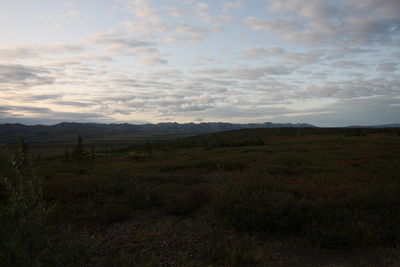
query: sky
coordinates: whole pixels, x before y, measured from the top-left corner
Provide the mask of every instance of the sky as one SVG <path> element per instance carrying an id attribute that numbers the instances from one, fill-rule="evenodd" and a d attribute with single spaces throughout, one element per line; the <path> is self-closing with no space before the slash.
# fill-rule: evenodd
<path id="1" fill-rule="evenodd" d="M 319 126 L 371 125 L 400 122 L 400 0 L 220 0 L 209 1 L 181 0 L 0 0 L 0 123 L 53 124 L 67 121 L 108 123 L 211 122 L 251 123 L 270 122 L 310 123 Z"/>

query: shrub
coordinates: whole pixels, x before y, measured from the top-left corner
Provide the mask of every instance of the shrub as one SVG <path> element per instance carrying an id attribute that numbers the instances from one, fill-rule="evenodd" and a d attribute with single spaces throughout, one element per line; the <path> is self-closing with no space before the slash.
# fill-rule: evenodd
<path id="1" fill-rule="evenodd" d="M 0 207 L 1 236 L 0 243 L 0 259 L 3 266 L 33 266 L 40 265 L 44 259 L 47 248 L 47 233 L 45 224 L 49 210 L 46 206 L 43 200 L 41 181 L 37 175 L 30 156 L 26 152 L 22 146 L 20 150 L 14 151 L 10 151 L 4 147 L 1 150 L 3 161 L 1 168 L 2 172 L 0 175 L 2 187 L 5 189 L 3 202 Z"/>
<path id="2" fill-rule="evenodd" d="M 260 177 L 249 176 L 244 179 L 243 178 L 227 183 L 217 192 L 214 203 L 214 207 L 217 214 L 221 216 L 225 222 L 232 225 L 240 230 L 248 230 L 271 233 L 280 233 L 284 234 L 291 233 L 296 233 L 302 229 L 305 219 L 305 215 L 304 211 L 306 203 L 298 192 L 288 187 L 286 188 L 281 184 L 270 179 L 263 179 Z"/>
<path id="3" fill-rule="evenodd" d="M 260 138 L 242 138 L 240 139 L 218 139 L 212 142 L 211 143 L 211 147 L 233 147 L 252 146 L 264 146 L 265 144 L 264 140 Z"/>
<path id="4" fill-rule="evenodd" d="M 191 187 L 180 193 L 172 194 L 165 198 L 163 202 L 166 210 L 169 214 L 176 215 L 187 215 L 193 212 L 203 205 L 211 200 L 212 194 L 210 187 L 205 185 L 197 185 Z"/>
<path id="5" fill-rule="evenodd" d="M 400 190 L 400 185 L 393 185 L 389 187 L 384 187 L 358 193 L 338 199 L 313 199 L 305 197 L 294 185 L 284 184 L 269 177 L 256 177 L 250 176 L 245 178 L 230 181 L 222 186 L 215 196 L 214 207 L 216 214 L 225 222 L 239 230 L 260 232 L 272 234 L 287 234 L 302 236 L 312 244 L 319 247 L 340 248 L 365 247 L 374 245 L 389 246 L 396 246 L 400 241 Z"/>
<path id="6" fill-rule="evenodd" d="M 99 211 L 98 218 L 104 223 L 108 224 L 112 224 L 118 222 L 123 221 L 129 218 L 132 214 L 132 210 L 128 204 L 120 203 L 106 203 Z"/>
<path id="7" fill-rule="evenodd" d="M 321 201 L 314 205 L 309 221 L 309 225 L 305 231 L 306 236 L 309 241 L 317 246 L 339 248 L 370 246 L 370 245 L 395 246 L 400 242 L 400 230 L 398 226 L 400 223 L 400 186 L 396 185 L 392 187 L 383 187 L 356 194 L 340 200 L 329 200 Z"/>

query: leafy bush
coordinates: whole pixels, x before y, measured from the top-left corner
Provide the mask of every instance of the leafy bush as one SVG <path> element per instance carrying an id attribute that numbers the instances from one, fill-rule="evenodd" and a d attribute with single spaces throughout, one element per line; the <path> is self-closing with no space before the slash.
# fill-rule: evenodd
<path id="1" fill-rule="evenodd" d="M 301 230 L 304 225 L 306 215 L 304 211 L 306 203 L 298 192 L 277 182 L 270 179 L 264 179 L 260 177 L 249 176 L 244 179 L 242 178 L 227 183 L 216 194 L 214 203 L 214 207 L 218 215 L 220 215 L 226 223 L 230 224 L 240 230 L 248 230 L 271 233 L 296 233 Z"/>
<path id="2" fill-rule="evenodd" d="M 132 212 L 132 210 L 129 205 L 122 203 L 107 203 L 99 210 L 98 217 L 102 222 L 108 224 L 112 224 L 118 222 L 123 221 L 127 219 L 131 216 Z"/>
<path id="3" fill-rule="evenodd" d="M 340 200 L 326 200 L 314 204 L 309 221 L 310 221 L 305 232 L 307 239 L 314 244 L 318 246 L 340 248 L 367 246 L 374 244 L 385 246 L 396 246 L 400 241 L 400 230 L 398 226 L 400 222 L 400 185 L 395 185 L 392 187 L 383 187 L 356 194 Z"/>
<path id="4" fill-rule="evenodd" d="M 307 197 L 297 188 L 292 185 L 273 180 L 271 177 L 258 177 L 250 176 L 225 183 L 215 196 L 214 207 L 216 214 L 224 221 L 239 230 L 254 231 L 272 234 L 289 234 L 303 237 L 315 246 L 336 248 L 364 247 L 373 245 L 396 246 L 400 241 L 400 186 L 395 184 L 391 187 L 379 188 L 355 194 L 338 199 L 312 199 Z"/>
<path id="5" fill-rule="evenodd" d="M 218 139 L 212 142 L 207 146 L 214 147 L 233 147 L 252 146 L 264 146 L 265 143 L 263 139 L 259 138 L 242 138 L 240 139 Z"/>
<path id="6" fill-rule="evenodd" d="M 345 132 L 345 136 L 366 136 L 368 131 L 368 129 L 364 128 L 350 128 L 352 129 L 347 129 Z"/>
<path id="7" fill-rule="evenodd" d="M 1 154 L 2 162 L 1 166 L 0 183 L 4 190 L 3 198 L 0 208 L 0 221 L 2 226 L 0 230 L 0 260 L 3 266 L 35 266 L 39 265 L 43 262 L 47 249 L 47 236 L 46 221 L 49 210 L 46 206 L 43 200 L 41 181 L 37 175 L 31 159 L 22 145 L 19 151 L 10 151 L 4 147 L 1 150 Z"/>
<path id="8" fill-rule="evenodd" d="M 168 197 L 164 199 L 163 203 L 167 212 L 173 215 L 187 215 L 193 212 L 203 205 L 211 200 L 212 195 L 211 188 L 205 185 L 197 185 L 188 188 L 181 193 L 173 194 L 169 195 Z"/>

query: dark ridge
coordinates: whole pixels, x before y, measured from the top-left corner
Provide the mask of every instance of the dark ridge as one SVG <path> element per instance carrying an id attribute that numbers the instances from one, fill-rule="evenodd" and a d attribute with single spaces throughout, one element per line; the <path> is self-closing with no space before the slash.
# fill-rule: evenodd
<path id="1" fill-rule="evenodd" d="M 78 133 L 87 138 L 94 138 L 114 136 L 135 136 L 158 135 L 183 135 L 183 136 L 204 134 L 225 131 L 243 129 L 268 128 L 316 128 L 316 126 L 304 123 L 290 124 L 292 123 L 274 123 L 268 122 L 262 123 L 238 124 L 218 122 L 202 123 L 197 124 L 193 123 L 188 123 L 180 124 L 175 122 L 171 123 L 165 123 L 137 125 L 125 123 L 121 124 L 82 123 L 68 122 L 65 122 L 54 125 L 33 125 L 29 126 L 21 124 L 12 124 L 8 123 L 4 124 L 0 124 L 0 143 L 15 143 L 19 136 L 23 136 L 27 142 L 41 143 L 42 142 L 61 142 L 75 139 Z"/>

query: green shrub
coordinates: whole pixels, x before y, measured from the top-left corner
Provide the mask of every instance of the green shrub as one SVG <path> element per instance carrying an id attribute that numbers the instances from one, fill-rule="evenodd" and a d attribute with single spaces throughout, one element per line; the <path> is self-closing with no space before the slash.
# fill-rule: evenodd
<path id="1" fill-rule="evenodd" d="M 166 210 L 169 214 L 176 215 L 187 215 L 195 211 L 200 207 L 211 200 L 212 196 L 211 187 L 204 185 L 195 185 L 197 186 L 192 186 L 188 188 L 182 192 L 169 195 L 164 199 L 163 204 Z"/>
<path id="2" fill-rule="evenodd" d="M 365 247 L 376 245 L 387 246 L 396 246 L 400 241 L 400 195 L 400 185 L 394 185 L 390 187 L 378 188 L 337 199 L 313 199 L 305 197 L 294 185 L 284 184 L 269 177 L 259 177 L 249 176 L 244 178 L 229 181 L 218 190 L 214 200 L 214 208 L 217 215 L 225 222 L 239 230 L 260 232 L 272 234 L 288 234 L 298 236 L 302 236 L 312 244 L 319 247 L 340 248 Z"/>
<path id="3" fill-rule="evenodd" d="M 263 139 L 259 138 L 242 138 L 238 139 L 218 139 L 212 142 L 211 143 L 208 147 L 215 147 L 213 148 L 220 147 L 233 147 L 252 146 L 264 146 L 265 143 Z"/>
<path id="4" fill-rule="evenodd" d="M 327 247 L 340 248 L 370 246 L 370 245 L 395 246 L 400 242 L 400 230 L 398 226 L 400 225 L 400 186 L 396 185 L 389 187 L 383 187 L 356 194 L 340 200 L 327 200 L 316 203 L 313 207 L 307 228 L 305 232 L 307 239 L 312 243 L 318 246 Z"/>
<path id="5" fill-rule="evenodd" d="M 80 266 L 89 266 L 90 260 L 99 252 L 100 248 L 100 244 L 93 236 L 89 237 L 86 236 L 84 237 L 76 233 L 71 232 L 71 231 L 68 227 L 60 234 L 58 239 L 53 242 L 53 247 L 51 251 L 51 255 L 48 256 L 46 260 L 41 266 L 69 266 L 73 267 Z"/>
<path id="6" fill-rule="evenodd" d="M 229 182 L 222 187 L 217 193 L 215 197 L 214 206 L 216 213 L 222 217 L 224 221 L 240 230 L 248 230 L 271 233 L 297 233 L 302 229 L 306 215 L 305 210 L 306 203 L 298 192 L 289 187 L 285 187 L 281 184 L 270 179 L 264 179 L 261 177 L 248 176 L 248 177 Z"/>
<path id="7" fill-rule="evenodd" d="M 216 170 L 220 168 L 220 163 L 218 161 L 211 159 L 205 159 L 207 160 L 202 160 L 194 163 L 193 166 L 193 167 L 198 168 L 204 168 L 209 169 Z"/>
<path id="8" fill-rule="evenodd" d="M 120 203 L 107 203 L 99 210 L 98 217 L 101 221 L 102 222 L 108 224 L 112 224 L 118 222 L 123 221 L 129 218 L 132 214 L 132 210 L 128 204 Z"/>
<path id="9" fill-rule="evenodd" d="M 169 183 L 164 183 L 162 184 L 156 185 L 152 188 L 150 189 L 148 193 L 149 197 L 149 200 L 152 206 L 160 207 L 161 206 L 165 206 L 166 200 L 167 199 L 172 195 L 179 194 L 185 190 L 185 186 L 181 184 Z"/>
<path id="10" fill-rule="evenodd" d="M 3 266 L 36 266 L 41 265 L 46 255 L 47 248 L 47 236 L 46 221 L 49 210 L 44 203 L 41 184 L 41 180 L 37 175 L 32 161 L 30 157 L 23 148 L 16 151 L 10 151 L 4 147 L 1 150 L 2 163 L 0 177 L 0 182 L 4 191 L 3 200 L 0 206 L 0 222 L 1 226 L 0 233 L 0 259 Z"/>

